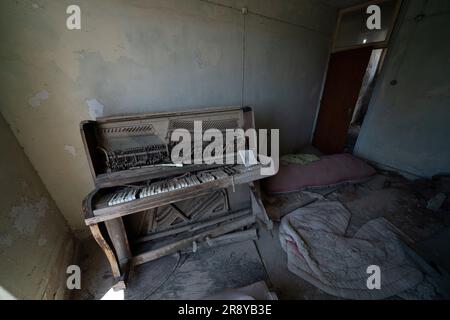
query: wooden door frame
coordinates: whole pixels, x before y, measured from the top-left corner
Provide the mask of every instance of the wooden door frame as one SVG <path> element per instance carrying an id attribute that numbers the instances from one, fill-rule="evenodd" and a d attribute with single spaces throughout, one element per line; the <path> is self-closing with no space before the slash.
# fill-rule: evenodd
<path id="1" fill-rule="evenodd" d="M 338 52 L 360 48 L 372 45 L 373 49 L 384 49 L 385 55 L 389 47 L 389 43 L 393 32 L 396 25 L 398 21 L 398 17 L 401 9 L 404 2 L 403 0 L 396 0 L 397 3 L 393 19 L 391 23 L 391 27 L 386 37 L 385 41 L 379 42 L 375 42 L 363 44 L 347 47 L 336 49 L 335 47 L 335 43 L 339 29 L 340 24 L 343 14 L 352 11 L 358 10 L 364 7 L 371 5 L 385 2 L 390 0 L 372 0 L 363 4 L 357 5 L 342 9 L 338 9 L 338 17 L 333 35 L 332 44 L 328 55 L 328 59 L 324 73 L 324 76 L 322 80 L 320 95 L 320 98 L 317 106 L 312 129 L 310 136 L 310 145 L 313 142 L 318 120 L 325 87 L 326 80 L 328 75 L 330 59 L 332 54 Z"/>
<path id="2" fill-rule="evenodd" d="M 331 53 L 333 53 L 355 49 L 370 46 L 374 48 L 374 49 L 385 48 L 387 47 L 397 20 L 403 1 L 404 0 L 373 0 L 366 3 L 349 7 L 344 9 L 340 9 L 338 13 L 338 17 L 333 38 Z M 337 36 L 339 32 L 340 27 L 343 14 L 350 12 L 359 10 L 365 7 L 376 4 L 380 4 L 389 1 L 397 1 L 392 20 L 390 22 L 390 28 L 388 32 L 384 41 L 376 42 L 372 42 L 364 44 L 359 44 L 351 46 L 335 48 Z"/>

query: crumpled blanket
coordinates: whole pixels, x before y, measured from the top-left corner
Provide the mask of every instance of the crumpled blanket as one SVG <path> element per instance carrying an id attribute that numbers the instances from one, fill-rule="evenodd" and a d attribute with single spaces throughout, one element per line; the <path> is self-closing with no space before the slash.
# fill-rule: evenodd
<path id="1" fill-rule="evenodd" d="M 340 202 L 323 200 L 296 210 L 286 216 L 282 220 L 279 234 L 282 247 L 287 253 L 288 269 L 295 274 L 329 294 L 349 299 L 384 299 L 414 288 L 423 281 L 424 275 L 414 260 L 410 258 L 394 226 L 382 217 L 370 221 L 358 230 L 354 237 L 350 238 L 345 236 L 351 214 Z M 369 289 L 366 282 L 371 275 L 366 268 L 372 265 L 380 266 L 381 284 L 381 289 Z"/>

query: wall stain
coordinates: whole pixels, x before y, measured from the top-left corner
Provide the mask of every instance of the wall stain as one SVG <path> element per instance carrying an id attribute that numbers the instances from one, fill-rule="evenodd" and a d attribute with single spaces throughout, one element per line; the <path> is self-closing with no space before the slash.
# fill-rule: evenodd
<path id="1" fill-rule="evenodd" d="M 41 218 L 45 217 L 46 214 L 49 210 L 49 206 L 47 198 L 42 198 L 36 202 L 28 202 L 24 199 L 22 204 L 13 207 L 10 212 L 9 216 L 14 219 L 13 226 L 17 230 L 19 234 L 26 235 L 33 235 L 36 229 L 40 222 Z"/>
<path id="2" fill-rule="evenodd" d="M 12 237 L 8 234 L 0 234 L 0 246 L 3 247 L 11 247 L 13 242 L 13 241 Z"/>

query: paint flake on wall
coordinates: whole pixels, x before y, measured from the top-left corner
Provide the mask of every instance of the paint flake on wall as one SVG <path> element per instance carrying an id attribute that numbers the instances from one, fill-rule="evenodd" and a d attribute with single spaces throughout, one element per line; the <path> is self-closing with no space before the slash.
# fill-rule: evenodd
<path id="1" fill-rule="evenodd" d="M 103 115 L 104 109 L 104 105 L 95 99 L 90 99 L 92 100 L 87 100 L 86 102 L 89 108 L 89 113 L 92 119 L 94 120 L 98 117 L 102 117 Z"/>
<path id="2" fill-rule="evenodd" d="M 76 150 L 74 146 L 69 145 L 65 145 L 64 148 L 65 152 L 69 154 L 73 157 L 76 157 Z"/>
<path id="3" fill-rule="evenodd" d="M 47 237 L 46 239 L 45 235 L 42 234 L 39 239 L 38 242 L 38 246 L 40 246 L 41 247 L 46 245 L 47 243 Z"/>

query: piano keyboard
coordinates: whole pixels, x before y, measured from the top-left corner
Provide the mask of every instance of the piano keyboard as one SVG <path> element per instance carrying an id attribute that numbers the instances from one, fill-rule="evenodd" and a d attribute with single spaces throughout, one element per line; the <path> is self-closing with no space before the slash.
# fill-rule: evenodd
<path id="1" fill-rule="evenodd" d="M 112 206 L 124 203 L 158 194 L 193 186 L 212 181 L 234 175 L 239 172 L 230 167 L 226 167 L 210 171 L 199 172 L 196 174 L 191 174 L 186 176 L 176 177 L 171 179 L 155 182 L 143 187 L 130 187 L 113 194 L 108 202 L 108 206 Z"/>

